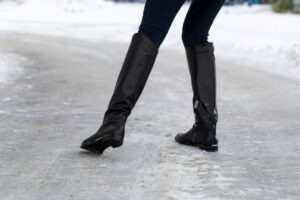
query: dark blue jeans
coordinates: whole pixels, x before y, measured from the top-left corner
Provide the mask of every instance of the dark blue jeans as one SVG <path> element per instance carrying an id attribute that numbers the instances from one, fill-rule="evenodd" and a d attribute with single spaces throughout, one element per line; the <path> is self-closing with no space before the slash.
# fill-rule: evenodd
<path id="1" fill-rule="evenodd" d="M 156 45 L 159 48 L 167 34 L 174 19 L 176 15 L 186 0 L 146 0 L 144 9 L 143 16 L 138 32 L 143 33 L 149 37 Z M 203 44 L 207 42 L 208 34 L 210 28 L 214 20 L 222 6 L 225 0 L 193 0 L 190 6 L 183 25 L 182 32 L 182 40 L 185 47 L 199 44 Z"/>

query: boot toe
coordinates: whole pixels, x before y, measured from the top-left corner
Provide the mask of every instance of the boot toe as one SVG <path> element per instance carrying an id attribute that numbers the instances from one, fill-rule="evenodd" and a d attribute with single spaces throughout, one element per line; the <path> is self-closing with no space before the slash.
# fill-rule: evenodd
<path id="1" fill-rule="evenodd" d="M 180 144 L 191 145 L 193 145 L 192 141 L 187 138 L 186 135 L 187 134 L 182 133 L 178 133 L 175 137 L 175 141 Z"/>
<path id="2" fill-rule="evenodd" d="M 94 134 L 88 138 L 85 139 L 82 143 L 80 147 L 82 148 L 88 146 L 92 144 L 96 141 L 96 134 Z"/>
<path id="3" fill-rule="evenodd" d="M 177 133 L 177 135 L 175 137 L 175 141 L 180 143 L 182 139 L 182 135 L 184 134 L 181 133 Z"/>
<path id="4" fill-rule="evenodd" d="M 90 152 L 102 154 L 104 150 L 110 146 L 111 146 L 111 144 L 100 142 L 95 143 L 83 144 L 80 147 L 83 149 L 90 151 Z"/>
<path id="5" fill-rule="evenodd" d="M 104 135 L 100 136 L 97 134 L 95 134 L 90 137 L 84 140 L 81 145 L 80 148 L 93 152 L 102 154 L 105 149 L 111 146 L 114 148 L 117 147 L 121 146 L 123 142 L 122 141 L 120 138 L 113 137 L 112 135 Z"/>

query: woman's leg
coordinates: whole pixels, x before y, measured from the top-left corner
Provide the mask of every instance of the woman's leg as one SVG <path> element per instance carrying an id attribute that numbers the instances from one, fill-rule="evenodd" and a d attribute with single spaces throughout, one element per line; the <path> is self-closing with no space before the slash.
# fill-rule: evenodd
<path id="1" fill-rule="evenodd" d="M 207 42 L 208 32 L 216 16 L 223 4 L 225 0 L 193 0 L 185 20 L 183 28 L 182 38 L 186 51 L 193 92 L 193 99 L 192 99 L 195 116 L 195 122 L 191 129 L 185 133 L 180 133 L 176 135 L 175 139 L 178 143 L 190 145 L 197 145 L 201 149 L 208 151 L 218 151 L 218 141 L 216 137 L 216 124 L 218 119 L 218 115 L 216 101 L 216 88 L 215 65 L 214 47 L 212 43 Z"/>
<path id="2" fill-rule="evenodd" d="M 147 0 L 145 6 L 141 23 L 139 27 L 139 32 L 144 34 L 148 36 L 155 44 L 159 49 L 159 45 L 160 46 L 168 32 L 173 21 L 176 15 L 182 6 L 184 4 L 185 0 Z"/>
<path id="3" fill-rule="evenodd" d="M 182 36 L 183 43 L 185 47 L 192 46 L 190 45 L 205 44 L 207 41 L 208 35 L 210 28 L 213 23 L 214 20 L 221 8 L 224 3 L 224 0 L 193 0 L 191 4 L 183 25 Z"/>
<path id="4" fill-rule="evenodd" d="M 123 139 L 125 135 L 125 126 L 127 119 L 130 114 L 143 90 L 154 64 L 158 51 L 158 50 L 154 43 L 145 35 L 141 33 L 135 33 L 132 37 L 131 41 L 122 66 L 115 84 L 114 90 L 106 111 L 104 114 L 103 121 L 97 132 L 83 141 L 80 147 L 86 150 L 102 154 L 105 149 L 111 146 L 114 147 L 120 147 L 123 143 Z"/>
<path id="5" fill-rule="evenodd" d="M 104 116 L 103 121 L 97 132 L 83 141 L 80 147 L 93 152 L 102 153 L 107 147 L 118 147 L 122 145 L 125 132 L 125 123 L 141 94 L 149 76 L 158 53 L 158 49 L 165 37 L 170 27 L 172 22 L 178 11 L 184 2 L 184 0 L 147 0 L 145 5 L 143 18 L 138 32 L 133 35 L 130 45 L 115 85 L 114 91 Z"/>

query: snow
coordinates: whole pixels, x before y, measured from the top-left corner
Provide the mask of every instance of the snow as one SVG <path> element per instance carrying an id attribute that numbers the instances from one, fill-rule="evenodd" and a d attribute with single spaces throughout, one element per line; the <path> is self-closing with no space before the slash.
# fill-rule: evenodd
<path id="1" fill-rule="evenodd" d="M 300 25 L 300 16 L 292 14 L 274 14 L 269 7 L 261 6 L 252 8 L 244 7 L 236 7 L 223 9 L 212 28 L 213 37 L 217 45 L 219 45 L 223 55 L 244 63 L 245 61 L 250 63 L 255 62 L 257 66 L 254 66 L 270 72 L 282 75 L 300 80 Z"/>
<path id="2" fill-rule="evenodd" d="M 271 10 L 269 6 L 262 6 L 258 5 L 253 7 L 243 6 L 236 6 L 232 7 L 224 6 L 217 17 L 211 29 L 209 39 L 210 41 L 214 42 L 218 56 L 234 59 L 239 63 L 247 64 L 251 67 L 294 79 L 300 80 L 300 16 L 292 14 L 274 14 Z M 25 0 L 19 3 L 4 2 L 0 4 L 0 31 L 34 33 L 58 36 L 65 36 L 89 40 L 107 40 L 125 42 L 129 42 L 132 34 L 137 31 L 143 12 L 144 4 L 140 3 L 124 3 L 116 4 L 112 2 L 100 0 L 88 0 L 84 1 L 76 0 L 50 0 L 46 1 L 34 0 Z M 183 48 L 181 40 L 181 32 L 183 20 L 190 4 L 185 4 L 178 14 L 161 48 L 171 48 L 176 49 Z"/>
<path id="3" fill-rule="evenodd" d="M 21 70 L 20 66 L 22 62 L 24 62 L 26 59 L 24 57 L 16 55 L 17 54 L 2 52 L 0 50 L 0 87 L 2 86 L 8 81 L 14 78 L 18 75 L 20 74 Z"/>

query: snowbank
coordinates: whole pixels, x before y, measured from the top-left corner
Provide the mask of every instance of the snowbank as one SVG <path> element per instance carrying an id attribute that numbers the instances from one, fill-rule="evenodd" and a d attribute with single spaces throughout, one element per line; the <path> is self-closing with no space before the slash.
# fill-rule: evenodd
<path id="1" fill-rule="evenodd" d="M 300 15 L 288 14 L 274 14 L 268 6 L 259 6 L 250 8 L 242 6 L 237 7 L 224 7 L 212 28 L 212 38 L 223 52 L 219 52 L 224 56 L 231 57 L 237 61 L 241 62 L 256 63 L 256 66 L 251 66 L 264 70 L 281 75 L 300 80 L 300 25 Z"/>
<path id="2" fill-rule="evenodd" d="M 235 59 L 235 63 L 247 63 L 251 67 L 286 76 L 300 80 L 300 15 L 286 14 L 273 14 L 269 6 L 242 6 L 226 7 L 224 6 L 215 21 L 210 32 L 209 40 L 214 42 L 218 56 Z M 116 4 L 101 0 L 49 0 L 45 1 L 35 0 L 24 0 L 22 4 L 13 4 L 8 2 L 0 4 L 0 31 L 3 30 L 17 32 L 29 32 L 52 35 L 58 35 L 93 40 L 106 40 L 128 42 L 132 34 L 137 31 L 143 12 L 144 4 L 138 3 L 126 3 Z M 189 4 L 185 4 L 178 14 L 161 48 L 183 48 L 181 40 L 181 31 L 184 18 L 189 7 Z"/>

